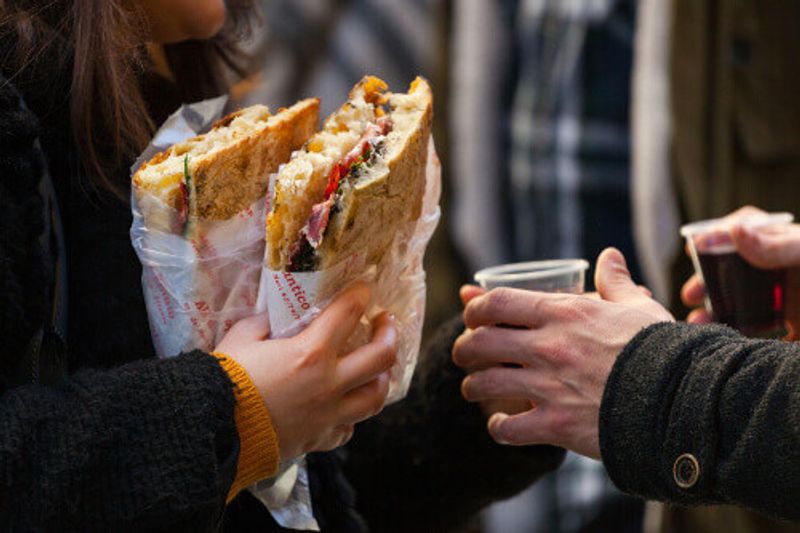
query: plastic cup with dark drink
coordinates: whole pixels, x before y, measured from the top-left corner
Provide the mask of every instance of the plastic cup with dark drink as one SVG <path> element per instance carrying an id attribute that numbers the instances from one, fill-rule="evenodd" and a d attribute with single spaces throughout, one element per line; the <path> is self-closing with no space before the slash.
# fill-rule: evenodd
<path id="1" fill-rule="evenodd" d="M 732 229 L 736 226 L 755 228 L 793 223 L 793 215 L 789 213 L 765 213 L 733 218 L 729 217 L 702 221 L 686 225 L 681 228 L 681 235 L 686 238 L 695 270 L 706 287 L 706 308 L 715 321 L 728 325 L 750 337 L 779 338 L 786 334 L 785 314 L 786 298 L 786 269 L 766 270 L 754 267 L 739 255 L 731 236 Z"/>

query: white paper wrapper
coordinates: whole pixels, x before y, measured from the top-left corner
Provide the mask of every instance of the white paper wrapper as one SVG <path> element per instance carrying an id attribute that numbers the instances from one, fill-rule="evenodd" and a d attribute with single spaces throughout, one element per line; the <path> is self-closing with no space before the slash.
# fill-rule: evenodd
<path id="1" fill-rule="evenodd" d="M 355 281 L 369 282 L 372 288 L 372 300 L 366 314 L 370 318 L 385 310 L 395 315 L 398 332 L 398 363 L 393 367 L 387 404 L 403 398 L 407 392 L 419 354 L 424 316 L 426 289 L 423 265 L 424 252 L 440 218 L 441 169 L 432 138 L 429 143 L 426 190 L 420 219 L 400 228 L 388 252 L 378 265 L 367 265 L 364 257 L 357 254 L 346 258 L 327 270 L 314 272 L 294 273 L 273 271 L 264 266 L 258 300 L 259 311 L 268 310 L 272 337 L 289 337 L 300 331 L 320 313 L 336 294 Z M 250 491 L 269 508 L 276 521 L 285 527 L 312 530 L 319 529 L 311 511 L 309 489 L 305 461 L 301 460 L 283 465 L 282 472 L 276 479 L 257 483 L 250 487 Z M 371 333 L 368 320 L 364 321 L 348 343 L 354 346 L 364 343 Z"/>
<path id="2" fill-rule="evenodd" d="M 225 221 L 193 220 L 189 237 L 147 227 L 136 198 L 132 198 L 133 222 L 130 238 L 143 266 L 143 288 L 155 348 L 159 356 L 168 357 L 193 349 L 212 350 L 235 321 L 268 309 L 272 337 L 287 337 L 299 332 L 337 293 L 357 279 L 372 282 L 373 298 L 367 317 L 386 309 L 395 315 L 399 334 L 398 363 L 392 373 L 389 401 L 397 401 L 406 394 L 414 369 L 420 345 L 425 303 L 425 276 L 422 266 L 423 252 L 439 220 L 440 168 L 431 139 L 429 150 L 427 184 L 422 216 L 401 229 L 386 256 L 379 265 L 365 265 L 363 258 L 354 256 L 323 272 L 293 274 L 269 271 L 264 266 L 267 198 L 257 201 L 248 209 Z M 312 511 L 305 460 L 301 459 L 282 465 L 279 476 L 254 485 L 249 489 L 269 510 L 279 524 L 290 529 L 319 530 Z M 158 152 L 175 143 L 204 132 L 223 115 L 227 98 L 219 98 L 182 107 L 166 121 L 134 166 L 132 172 Z M 152 197 L 146 197 L 148 217 L 158 217 L 158 227 L 178 227 L 179 213 Z M 371 333 L 366 319 L 350 342 L 354 346 L 365 341 Z"/>
<path id="3" fill-rule="evenodd" d="M 143 288 L 154 345 L 158 356 L 167 357 L 194 349 L 210 351 L 235 321 L 253 314 L 260 276 L 260 259 L 263 254 L 265 232 L 264 221 L 266 205 L 261 199 L 248 209 L 225 221 L 192 220 L 192 238 L 155 229 L 146 225 L 136 196 L 132 195 L 133 222 L 130 233 L 133 246 L 143 266 Z M 176 143 L 205 131 L 224 114 L 227 97 L 222 97 L 179 108 L 161 127 L 147 148 L 132 167 L 132 173 L 157 153 Z M 141 199 L 146 204 L 148 216 L 158 220 L 158 227 L 181 227 L 179 213 L 155 197 L 150 196 Z"/>

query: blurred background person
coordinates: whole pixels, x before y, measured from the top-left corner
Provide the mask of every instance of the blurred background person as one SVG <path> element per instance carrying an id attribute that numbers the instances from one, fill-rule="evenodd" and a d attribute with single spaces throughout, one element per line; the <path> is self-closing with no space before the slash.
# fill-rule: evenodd
<path id="1" fill-rule="evenodd" d="M 681 244 L 678 228 L 686 222 L 721 216 L 748 203 L 769 211 L 797 212 L 800 202 L 800 80 L 800 3 L 793 0 L 641 0 L 636 47 L 632 125 L 634 137 L 633 180 L 634 217 L 637 247 L 646 282 L 660 301 L 667 303 L 677 318 L 685 317 L 687 310 L 680 302 L 679 288 L 693 270 Z M 800 528 L 737 509 L 721 507 L 692 509 L 672 508 L 655 510 L 654 521 L 660 531 L 796 531 Z M 790 270 L 790 286 L 798 287 L 800 269 Z"/>
<path id="2" fill-rule="evenodd" d="M 454 4 L 450 104 L 453 211 L 451 215 L 453 236 L 471 271 L 494 264 L 513 261 L 581 257 L 593 260 L 607 245 L 619 246 L 628 257 L 635 257 L 631 223 L 629 105 L 636 5 L 634 0 L 514 0 L 498 2 L 464 0 Z M 564 465 L 509 502 L 496 505 L 485 514 L 487 531 L 641 531 L 643 503 L 616 490 L 599 462 L 569 453 Z M 634 258 L 631 267 L 635 275 L 639 274 Z"/>

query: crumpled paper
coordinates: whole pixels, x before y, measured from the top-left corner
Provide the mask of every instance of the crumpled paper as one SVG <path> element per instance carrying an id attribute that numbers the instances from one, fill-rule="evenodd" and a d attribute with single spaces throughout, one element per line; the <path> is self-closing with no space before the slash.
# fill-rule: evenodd
<path id="1" fill-rule="evenodd" d="M 362 257 L 354 255 L 325 271 L 306 273 L 273 272 L 264 266 L 266 220 L 271 194 L 226 221 L 191 220 L 192 231 L 186 236 L 147 226 L 136 197 L 132 195 L 133 224 L 131 230 L 132 243 L 143 266 L 143 288 L 155 350 L 160 357 L 169 357 L 194 349 L 212 351 L 235 321 L 265 310 L 269 312 L 271 337 L 289 337 L 302 330 L 338 292 L 357 279 L 371 282 L 373 296 L 366 315 L 369 319 L 386 309 L 395 315 L 398 329 L 398 362 L 392 370 L 388 402 L 398 401 L 406 394 L 414 371 L 420 344 L 425 304 L 425 275 L 422 265 L 425 248 L 439 220 L 440 166 L 431 138 L 428 155 L 427 184 L 421 218 L 401 227 L 389 251 L 378 265 L 367 265 Z M 248 489 L 268 508 L 280 526 L 302 530 L 320 530 L 313 516 L 305 459 L 283 463 L 277 477 L 254 484 Z M 227 98 L 222 97 L 180 107 L 162 126 L 131 169 L 132 173 L 154 155 L 175 143 L 204 132 L 224 114 Z M 158 228 L 174 227 L 162 221 L 177 220 L 180 214 L 154 197 L 145 197 L 148 216 L 158 216 Z M 349 342 L 353 347 L 367 340 L 370 334 L 369 321 L 365 319 Z"/>

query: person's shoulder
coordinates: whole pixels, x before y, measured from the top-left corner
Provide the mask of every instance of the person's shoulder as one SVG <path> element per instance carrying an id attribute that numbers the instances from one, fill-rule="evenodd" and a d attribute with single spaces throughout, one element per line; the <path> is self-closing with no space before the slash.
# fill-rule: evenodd
<path id="1" fill-rule="evenodd" d="M 36 116 L 26 105 L 20 92 L 11 80 L 4 73 L 0 72 L 0 151 L 12 150 L 30 145 L 39 133 L 39 122 Z"/>

